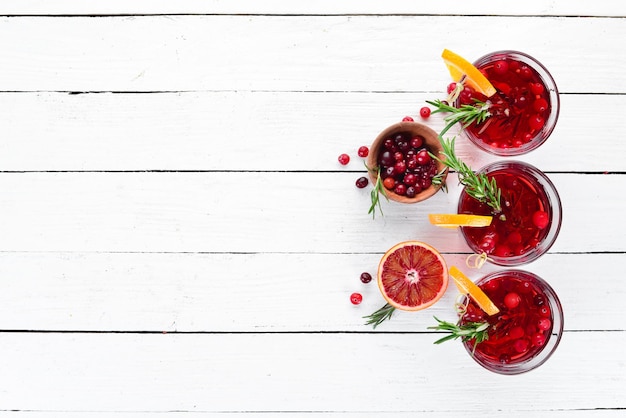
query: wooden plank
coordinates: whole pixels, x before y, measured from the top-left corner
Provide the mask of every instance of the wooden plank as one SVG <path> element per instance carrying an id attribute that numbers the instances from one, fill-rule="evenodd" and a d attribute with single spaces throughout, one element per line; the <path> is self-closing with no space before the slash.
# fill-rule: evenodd
<path id="1" fill-rule="evenodd" d="M 167 254 L 145 253 L 29 253 L 4 253 L 0 255 L 0 275 L 3 285 L 0 294 L 0 330 L 159 332 L 368 332 L 374 330 L 362 319 L 385 304 L 375 281 L 380 254 Z M 519 268 L 533 272 L 548 281 L 559 295 L 564 310 L 566 331 L 624 331 L 623 301 L 626 297 L 626 285 L 614 267 L 626 263 L 625 254 L 548 254 L 536 262 Z M 453 322 L 455 317 L 453 308 L 458 292 L 452 283 L 442 300 L 427 310 L 414 313 L 397 311 L 391 319 L 377 328 L 375 332 L 424 332 L 435 323 L 433 315 Z M 465 255 L 445 253 L 446 263 L 463 269 L 473 280 L 503 268 L 487 264 L 479 271 L 465 268 Z M 351 292 L 360 292 L 364 298 L 362 304 L 354 306 L 348 301 Z M 362 284 L 358 278 L 366 270 L 375 278 L 368 284 Z"/>
<path id="2" fill-rule="evenodd" d="M 544 414 L 555 411 L 626 408 L 622 389 L 626 384 L 625 369 L 621 351 L 606 348 L 625 345 L 626 332 L 600 332 L 595 333 L 566 333 L 556 353 L 541 368 L 523 375 L 507 378 L 487 372 L 474 363 L 458 342 L 433 346 L 432 335 L 406 334 L 298 334 L 270 335 L 248 334 L 205 335 L 69 334 L 3 334 L 0 355 L 3 374 L 14 378 L 0 380 L 1 408 L 7 410 L 95 412 L 152 413 L 173 411 L 215 413 L 241 412 L 255 413 L 304 412 L 357 414 L 361 411 L 406 414 L 442 410 L 460 413 L 511 411 Z M 489 391 L 489 402 L 468 387 L 468 382 L 477 382 Z M 454 370 L 454 375 L 442 375 L 441 370 Z M 455 402 L 449 402 L 451 392 Z"/>
<path id="3" fill-rule="evenodd" d="M 450 190 L 417 205 L 409 205 L 383 201 L 384 215 L 374 219 L 367 213 L 370 205 L 369 190 L 355 188 L 354 181 L 359 174 L 347 172 L 331 173 L 231 172 L 185 173 L 154 172 L 150 173 L 5 173 L 0 176 L 0 205 L 4 213 L 0 223 L 0 251 L 173 252 L 275 252 L 279 253 L 308 252 L 330 253 L 383 252 L 399 241 L 418 237 L 445 252 L 468 252 L 460 233 L 454 230 L 444 231 L 426 222 L 428 213 L 449 213 L 455 211 L 460 190 L 452 174 L 449 181 Z M 624 252 L 624 226 L 615 220 L 621 219 L 623 208 L 621 202 L 614 198 L 616 190 L 624 190 L 625 175 L 549 174 L 564 202 L 564 219 L 560 233 L 552 252 Z"/>
<path id="4" fill-rule="evenodd" d="M 620 68 L 626 67 L 626 55 L 614 53 L 625 45 L 626 27 L 620 18 L 555 18 L 479 16 L 286 16 L 194 16 L 45 17 L 13 17 L 0 19 L 0 37 L 4 54 L 0 69 L 0 91 L 151 91 L 246 90 L 313 91 L 439 91 L 447 78 L 443 65 L 436 59 L 444 48 L 450 48 L 471 60 L 495 50 L 512 49 L 524 51 L 538 58 L 552 73 L 563 93 L 626 93 L 626 83 Z M 481 42 L 459 44 L 458 40 L 468 38 L 468 28 L 486 27 L 499 35 L 495 40 L 480 36 Z M 609 66 L 606 62 L 606 56 L 612 57 Z"/>
<path id="5" fill-rule="evenodd" d="M 0 168 L 5 171 L 92 170 L 283 170 L 326 171 L 340 169 L 336 156 L 347 151 L 353 158 L 348 170 L 361 170 L 363 166 L 355 151 L 361 145 L 370 145 L 379 132 L 409 114 L 419 121 L 418 111 L 425 101 L 444 97 L 442 84 L 440 91 L 412 93 L 215 92 L 211 91 L 149 94 L 123 94 L 7 93 L 0 94 L 0 111 L 3 116 L 3 139 L 0 145 Z M 526 161 L 546 171 L 623 171 L 623 157 L 626 153 L 626 142 L 616 140 L 613 130 L 615 121 L 620 119 L 622 95 L 562 95 L 560 116 L 554 133 L 542 147 L 522 157 Z M 473 167 L 478 168 L 501 158 L 481 151 L 462 136 L 457 140 L 457 154 Z M 444 127 L 443 116 L 437 113 L 424 122 L 439 132 Z M 605 109 L 594 117 L 594 123 L 585 123 L 589 109 Z M 458 129 L 452 129 L 451 135 L 458 134 Z"/>
<path id="6" fill-rule="evenodd" d="M 113 0 L 102 3 L 83 2 L 78 0 L 59 0 L 52 3 L 44 0 L 4 0 L 0 9 L 0 14 L 14 15 L 61 14 L 81 15 L 86 14 L 174 14 L 178 13 L 223 14 L 303 14 L 322 15 L 345 14 L 438 14 L 473 15 L 525 15 L 608 16 L 624 17 L 626 10 L 621 3 L 603 1 L 590 3 L 582 0 L 560 0 L 548 2 L 537 0 L 531 0 L 515 5 L 495 0 L 475 0 L 470 3 L 462 0 L 449 0 L 445 2 L 432 2 L 415 4 L 400 0 L 392 0 L 381 2 L 374 0 L 349 0 L 338 2 L 330 0 L 319 0 L 315 2 L 286 2 L 279 0 L 266 0 L 262 2 L 251 0 L 233 0 L 226 2 L 215 0 L 179 0 L 174 3 L 166 0 L 136 0 L 132 2 Z"/>

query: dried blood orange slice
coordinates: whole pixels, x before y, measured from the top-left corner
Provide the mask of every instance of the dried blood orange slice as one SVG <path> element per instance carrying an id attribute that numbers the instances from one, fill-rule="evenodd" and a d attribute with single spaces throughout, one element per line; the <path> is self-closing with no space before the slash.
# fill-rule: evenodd
<path id="1" fill-rule="evenodd" d="M 390 305 L 398 309 L 409 311 L 417 311 L 429 307 L 440 299 L 446 291 L 448 284 L 448 273 L 445 261 L 439 252 L 432 247 L 422 242 L 416 241 L 406 241 L 398 244 L 387 251 L 380 261 L 378 271 L 378 285 L 384 297 Z"/>
<path id="2" fill-rule="evenodd" d="M 471 63 L 459 55 L 445 48 L 442 53 L 442 57 L 454 81 L 459 82 L 465 75 L 465 83 L 472 87 L 476 91 L 481 93 L 487 97 L 493 96 L 497 91 L 487 78 Z"/>

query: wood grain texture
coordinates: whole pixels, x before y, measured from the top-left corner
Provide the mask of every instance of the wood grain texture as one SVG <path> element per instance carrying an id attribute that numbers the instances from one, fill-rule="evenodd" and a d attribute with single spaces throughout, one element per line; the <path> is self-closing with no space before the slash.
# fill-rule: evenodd
<path id="1" fill-rule="evenodd" d="M 326 253 L 383 252 L 399 241 L 418 237 L 445 252 L 466 252 L 468 248 L 455 230 L 442 230 L 426 222 L 428 213 L 455 213 L 460 189 L 453 173 L 449 176 L 449 193 L 439 193 L 428 200 L 414 205 L 383 201 L 384 216 L 374 219 L 367 213 L 370 205 L 369 190 L 355 188 L 356 173 L 233 172 L 183 173 L 6 173 L 0 176 L 0 204 L 4 215 L 0 221 L 0 251 L 197 252 L 263 252 L 282 253 L 303 252 Z M 611 196 L 624 184 L 624 175 L 551 174 L 551 178 L 560 194 L 565 209 L 560 234 L 552 249 L 556 252 L 624 252 L 623 226 L 613 221 L 622 215 L 622 203 Z M 580 190 L 589 190 L 589 195 L 580 194 Z"/>
<path id="2" fill-rule="evenodd" d="M 449 48 L 472 60 L 489 52 L 505 49 L 520 50 L 534 56 L 548 68 L 562 93 L 626 93 L 626 83 L 621 70 L 626 66 L 626 56 L 614 52 L 623 50 L 626 41 L 626 27 L 621 19 L 611 18 L 572 19 L 563 17 L 456 16 L 225 16 L 200 15 L 196 16 L 41 17 L 11 17 L 0 19 L 0 46 L 4 52 L 0 60 L 0 91 L 196 91 L 200 90 L 237 91 L 441 91 L 449 78 L 439 57 L 443 48 Z M 499 35 L 495 40 L 474 36 L 476 27 L 488 27 Z M 444 28 L 445 36 L 434 36 Z M 471 37 L 477 42 L 461 41 Z"/>
<path id="3" fill-rule="evenodd" d="M 442 411 L 450 414 L 528 410 L 532 398 L 532 414 L 548 414 L 552 411 L 624 408 L 623 389 L 626 377 L 617 365 L 623 361 L 621 353 L 604 348 L 624 344 L 624 333 L 596 333 L 566 333 L 557 352 L 540 369 L 513 378 L 489 373 L 473 362 L 460 343 L 433 345 L 434 335 L 402 334 L 242 334 L 200 335 L 163 334 L 151 335 L 119 334 L 5 334 L 0 349 L 0 363 L 5 374 L 15 378 L 0 380 L 3 406 L 9 410 L 61 411 L 147 412 L 188 411 L 221 413 L 238 412 L 277 414 L 281 411 L 305 414 L 309 412 L 354 414 L 382 411 L 402 415 Z M 481 388 L 489 388 L 490 401 L 467 389 L 468 382 L 480 382 Z M 439 378 L 442 370 L 455 372 Z M 448 402 L 452 393 L 456 402 Z"/>
<path id="4" fill-rule="evenodd" d="M 17 330 L 119 332 L 243 332 L 247 333 L 320 332 L 370 332 L 363 318 L 385 304 L 375 282 L 377 268 L 382 254 L 282 254 L 257 253 L 251 254 L 74 253 L 19 253 L 0 254 L 0 277 L 4 278 L 0 298 L 0 330 Z M 624 333 L 622 302 L 626 296 L 626 287 L 615 267 L 624 257 L 620 254 L 549 254 L 529 265 L 521 267 L 546 279 L 559 295 L 565 314 L 565 328 L 568 332 L 607 331 Z M 453 309 L 458 292 L 452 282 L 442 301 L 425 311 L 413 313 L 397 311 L 391 320 L 377 328 L 375 332 L 426 332 L 434 323 L 433 315 L 452 321 L 455 315 Z M 465 267 L 466 254 L 443 253 L 447 264 L 459 266 L 474 280 L 501 268 L 487 263 L 481 270 L 470 270 Z M 348 303 L 351 292 L 361 292 L 365 300 L 358 307 Z M 363 271 L 370 272 L 375 280 L 365 286 L 358 278 Z"/>
<path id="5" fill-rule="evenodd" d="M 0 111 L 4 122 L 3 139 L 0 145 L 0 171 L 91 171 L 178 170 L 245 171 L 361 171 L 364 165 L 355 153 L 360 145 L 370 145 L 379 132 L 409 114 L 439 132 L 444 126 L 443 116 L 437 113 L 424 122 L 418 115 L 419 108 L 426 105 L 425 101 L 445 97 L 443 82 L 439 91 L 407 93 L 301 92 L 196 92 L 145 94 L 71 94 L 50 92 L 28 93 L 0 93 Z M 617 140 L 614 122 L 620 120 L 623 95 L 561 95 L 560 116 L 553 134 L 540 148 L 521 158 L 547 172 L 619 172 L 624 170 L 623 157 L 626 153 L 626 142 Z M 450 136 L 457 135 L 457 154 L 473 167 L 478 168 L 501 158 L 481 151 L 458 132 L 458 127 L 450 130 Z M 337 156 L 344 151 L 352 156 L 352 163 L 343 169 L 337 162 Z M 589 109 L 604 109 L 593 117 L 594 123 L 587 124 Z"/>

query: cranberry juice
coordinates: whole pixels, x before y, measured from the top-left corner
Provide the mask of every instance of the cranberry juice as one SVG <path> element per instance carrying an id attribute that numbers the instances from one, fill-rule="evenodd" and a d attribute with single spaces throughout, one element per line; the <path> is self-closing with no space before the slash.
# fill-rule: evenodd
<path id="1" fill-rule="evenodd" d="M 551 182 L 537 169 L 525 163 L 519 162 L 502 162 L 493 164 L 482 170 L 490 180 L 494 178 L 501 192 L 500 204 L 502 209 L 501 213 L 494 213 L 492 208 L 468 195 L 464 190 L 461 194 L 457 213 L 493 216 L 489 227 L 461 227 L 462 232 L 470 248 L 477 254 L 486 254 L 493 263 L 504 265 L 517 265 L 531 261 L 546 252 L 555 240 L 560 228 L 561 214 L 560 200 Z"/>
<path id="2" fill-rule="evenodd" d="M 488 333 L 488 339 L 478 344 L 471 340 L 465 342 L 466 348 L 482 366 L 497 372 L 508 374 L 523 372 L 536 367 L 547 359 L 558 344 L 563 326 L 561 305 L 553 290 L 541 279 L 530 273 L 517 270 L 512 270 L 493 274 L 476 283 L 500 310 L 497 315 L 487 316 L 472 300 L 468 302 L 467 309 L 461 318 L 461 323 L 474 322 L 488 322 L 490 326 Z"/>
<path id="3" fill-rule="evenodd" d="M 464 91 L 459 98 L 460 104 L 471 104 L 476 99 L 484 102 L 489 101 L 491 116 L 481 123 L 468 126 L 466 131 L 471 140 L 481 148 L 498 155 L 518 155 L 532 150 L 545 141 L 554 127 L 558 114 L 559 101 L 556 86 L 549 73 L 540 64 L 527 55 L 510 51 L 487 55 L 474 64 L 488 79 L 497 91 L 492 97 L 488 98 L 469 89 Z"/>

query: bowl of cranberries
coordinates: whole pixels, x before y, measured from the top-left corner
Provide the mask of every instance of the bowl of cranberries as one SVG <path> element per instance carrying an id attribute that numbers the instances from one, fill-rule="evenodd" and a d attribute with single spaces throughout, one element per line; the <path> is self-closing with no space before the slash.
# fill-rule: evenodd
<path id="1" fill-rule="evenodd" d="M 367 161 L 367 165 L 371 181 L 383 188 L 386 195 L 391 200 L 403 203 L 415 203 L 427 199 L 436 193 L 443 185 L 448 172 L 446 167 L 443 163 L 432 158 L 430 154 L 439 156 L 442 149 L 437 132 L 419 122 L 403 121 L 386 128 L 377 137 L 371 146 Z"/>

